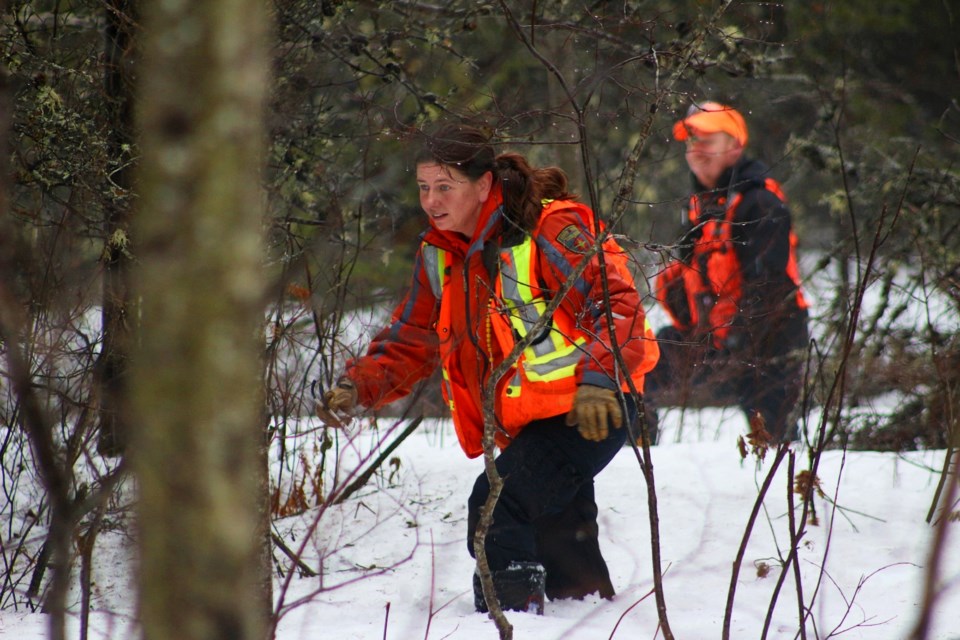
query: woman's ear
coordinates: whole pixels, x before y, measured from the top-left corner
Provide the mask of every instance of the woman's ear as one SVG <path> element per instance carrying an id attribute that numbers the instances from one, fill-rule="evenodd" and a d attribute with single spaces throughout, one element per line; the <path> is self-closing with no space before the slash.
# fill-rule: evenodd
<path id="1" fill-rule="evenodd" d="M 477 185 L 481 202 L 485 202 L 489 196 L 492 189 L 493 179 L 493 175 L 491 171 L 487 171 L 477 180 Z"/>

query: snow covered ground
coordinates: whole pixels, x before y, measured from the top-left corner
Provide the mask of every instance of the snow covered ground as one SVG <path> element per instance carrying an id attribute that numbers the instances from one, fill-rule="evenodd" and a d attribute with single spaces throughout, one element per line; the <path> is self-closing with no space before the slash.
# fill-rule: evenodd
<path id="1" fill-rule="evenodd" d="M 281 520 L 277 529 L 293 549 L 307 540 L 303 559 L 313 568 L 323 567 L 323 577 L 293 577 L 287 586 L 279 579 L 275 591 L 285 604 L 277 635 L 280 640 L 473 639 L 499 637 L 492 620 L 473 611 L 471 584 L 473 562 L 465 550 L 466 497 L 483 463 L 463 457 L 448 422 L 425 423 L 393 453 L 396 461 L 349 501 L 324 513 L 314 537 L 302 536 L 317 512 Z M 820 526 L 811 527 L 799 550 L 805 603 L 815 596 L 806 637 L 881 640 L 905 640 L 916 622 L 933 530 L 925 521 L 945 453 L 941 451 L 898 454 L 830 451 L 823 456 L 818 474 L 827 498 L 815 499 Z M 659 508 L 666 601 L 671 628 L 678 640 L 720 638 L 734 559 L 756 496 L 773 458 L 741 460 L 734 441 L 746 424 L 735 411 L 707 410 L 683 414 L 683 436 L 678 440 L 680 411 L 664 413 L 665 443 L 653 449 Z M 517 639 L 659 638 L 652 587 L 646 489 L 633 451 L 627 447 L 597 479 L 602 545 L 618 595 L 612 600 L 548 601 L 544 617 L 508 612 Z M 787 544 L 786 463 L 775 479 L 748 546 L 736 587 L 730 638 L 759 638 Z M 135 601 L 128 575 L 131 541 L 113 535 L 101 538 L 95 575 L 97 607 L 91 638 L 130 638 Z M 960 639 L 960 544 L 954 523 L 940 573 L 942 587 L 930 640 Z M 793 575 L 784 583 L 767 637 L 794 638 L 799 625 Z M 0 617 L 0 636 L 24 640 L 47 637 L 45 615 L 5 612 Z M 340 447 L 344 463 L 373 449 L 372 431 Z M 806 449 L 797 446 L 796 471 L 807 467 Z"/>
<path id="2" fill-rule="evenodd" d="M 309 578 L 288 572 L 276 580 L 275 595 L 283 606 L 277 640 L 423 640 L 498 638 L 493 621 L 473 610 L 471 581 L 474 565 L 465 548 L 466 499 L 483 462 L 464 458 L 448 421 L 426 422 L 394 452 L 380 474 L 344 504 L 327 509 L 317 521 L 317 509 L 276 522 L 276 531 L 291 549 L 302 549 L 304 562 L 323 574 Z M 799 551 L 804 604 L 813 603 L 805 637 L 853 640 L 907 640 L 917 620 L 933 528 L 925 522 L 944 461 L 943 450 L 907 454 L 829 451 L 821 459 L 818 473 L 825 496 L 814 499 L 820 525 L 809 527 Z M 746 430 L 746 422 L 736 409 L 662 412 L 663 443 L 652 451 L 659 507 L 666 604 L 671 629 L 678 640 L 720 639 L 734 562 L 759 487 L 772 466 L 773 452 L 762 462 L 740 458 L 735 439 Z M 508 612 L 516 640 L 662 639 L 652 593 L 650 535 L 645 483 L 632 449 L 625 448 L 597 480 L 602 546 L 617 593 L 614 600 L 548 601 L 544 617 Z M 776 475 L 745 552 L 736 587 L 729 637 L 739 640 L 760 638 L 789 538 L 787 512 L 787 466 L 784 462 Z M 132 579 L 133 540 L 118 533 L 103 533 L 97 541 L 91 639 L 134 639 L 135 586 Z M 939 573 L 941 590 L 928 640 L 960 640 L 960 521 L 951 524 Z M 378 451 L 376 431 L 340 435 L 334 449 L 341 463 L 325 466 L 340 483 L 350 482 L 349 472 Z M 798 637 L 797 589 L 792 571 L 780 591 L 767 638 L 780 639 Z M 43 613 L 0 611 L 0 637 L 32 640 L 48 637 Z M 287 443 L 291 456 L 284 478 L 303 471 L 299 450 L 314 467 L 320 457 L 311 419 L 299 425 L 299 440 Z M 957 317 L 934 296 L 897 289 L 904 296 L 923 301 L 920 315 L 947 331 L 957 331 Z M 818 273 L 808 287 L 816 318 L 824 314 L 831 292 L 828 274 Z M 807 448 L 796 445 L 796 473 L 809 467 Z M 896 399 L 892 398 L 862 410 L 885 412 Z M 814 333 L 826 345 L 832 338 L 813 322 Z M 649 314 L 655 327 L 667 322 L 658 309 Z M 349 327 L 374 327 L 378 322 L 348 322 Z M 73 618 L 70 637 L 79 638 L 79 623 Z M 289 569 L 288 559 L 277 550 L 276 557 Z M 79 596 L 73 596 L 73 612 L 79 611 Z M 817 414 L 808 417 L 811 430 L 817 423 Z M 868 308 L 875 304 L 868 290 Z M 305 534 L 316 523 L 316 534 Z"/>

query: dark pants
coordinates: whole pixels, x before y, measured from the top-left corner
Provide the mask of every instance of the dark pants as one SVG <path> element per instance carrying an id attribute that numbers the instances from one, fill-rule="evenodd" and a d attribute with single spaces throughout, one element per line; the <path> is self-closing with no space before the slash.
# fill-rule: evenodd
<path id="1" fill-rule="evenodd" d="M 621 449 L 626 438 L 627 428 L 611 429 L 607 440 L 598 443 L 585 440 L 576 429 L 565 425 L 563 415 L 530 423 L 496 459 L 496 465 L 504 483 L 485 542 L 487 558 L 492 571 L 505 569 L 511 562 L 539 562 L 546 569 L 546 595 L 550 598 L 582 597 L 596 591 L 603 597 L 612 597 L 614 592 L 606 565 L 599 548 L 597 517 L 593 479 Z M 481 510 L 489 493 L 489 483 L 484 472 L 477 479 L 468 502 L 468 551 L 474 556 L 473 541 Z M 624 418 L 632 419 L 636 412 L 631 404 Z"/>
<path id="2" fill-rule="evenodd" d="M 794 412 L 803 384 L 803 356 L 808 340 L 806 311 L 798 310 L 778 327 L 758 325 L 745 343 L 735 351 L 716 349 L 707 340 L 682 333 L 671 325 L 656 332 L 661 354 L 657 367 L 646 376 L 644 400 L 651 426 L 656 424 L 656 410 L 658 406 L 711 406 L 737 404 L 751 421 L 756 413 L 761 416 L 766 430 L 778 441 L 795 441 L 799 436 Z"/>

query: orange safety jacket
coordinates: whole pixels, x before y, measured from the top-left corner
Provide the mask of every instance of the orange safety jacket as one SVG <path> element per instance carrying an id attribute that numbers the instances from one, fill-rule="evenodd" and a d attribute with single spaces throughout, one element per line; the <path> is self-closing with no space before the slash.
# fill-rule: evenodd
<path id="1" fill-rule="evenodd" d="M 469 243 L 459 242 L 453 234 L 432 229 L 423 236 L 418 256 L 414 287 L 394 313 L 394 323 L 374 340 L 366 356 L 348 364 L 347 374 L 357 385 L 361 403 L 374 407 L 406 394 L 414 380 L 429 374 L 437 363 L 442 368 L 442 394 L 451 412 L 460 444 L 470 458 L 482 454 L 484 385 L 518 342 L 533 333 L 535 337 L 496 383 L 494 403 L 498 446 L 504 448 L 530 421 L 564 414 L 571 409 L 577 385 L 586 384 L 629 390 L 628 376 L 638 391 L 642 391 L 644 374 L 654 367 L 660 354 L 627 266 L 627 256 L 611 238 L 603 246 L 610 305 L 617 345 L 629 371 L 621 372 L 614 356 L 597 256 L 592 259 L 546 324 L 536 327 L 547 306 L 593 244 L 593 212 L 576 201 L 546 201 L 537 229 L 513 246 L 494 246 L 485 259 L 483 247 L 502 240 L 498 188 L 493 197 L 497 208 L 484 207 L 475 237 Z M 434 333 L 433 352 L 427 355 L 409 343 L 428 326 Z M 430 307 L 429 318 L 416 317 Z"/>
<path id="2" fill-rule="evenodd" d="M 743 199 L 743 192 L 736 192 L 728 203 L 722 196 L 717 203 L 726 207 L 723 217 L 703 217 L 701 207 L 701 200 L 696 194 L 691 196 L 688 214 L 691 225 L 699 228 L 699 235 L 692 245 L 692 256 L 689 262 L 677 261 L 671 263 L 658 275 L 655 285 L 655 296 L 670 316 L 674 326 L 685 332 L 693 331 L 699 335 L 711 332 L 715 346 L 721 347 L 740 311 L 743 283 L 742 269 L 732 236 L 736 212 Z M 789 234 L 789 253 L 786 266 L 786 274 L 796 287 L 795 300 L 798 308 L 805 309 L 809 306 L 800 288 L 801 281 L 795 251 L 797 239 L 792 229 Z M 785 203 L 786 198 L 777 182 L 771 178 L 766 178 L 761 188 L 767 189 Z M 683 295 L 676 293 L 682 287 Z"/>

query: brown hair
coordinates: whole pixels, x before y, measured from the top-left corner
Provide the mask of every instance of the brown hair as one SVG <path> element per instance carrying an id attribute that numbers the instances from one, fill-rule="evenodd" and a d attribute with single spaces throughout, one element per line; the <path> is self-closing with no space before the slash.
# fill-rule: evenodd
<path id="1" fill-rule="evenodd" d="M 468 125 L 450 124 L 442 127 L 427 138 L 423 147 L 416 157 L 416 164 L 432 162 L 457 168 L 473 181 L 477 180 L 489 170 L 502 187 L 505 218 L 528 233 L 536 228 L 542 209 L 542 199 L 576 199 L 576 195 L 568 192 L 568 177 L 559 167 L 533 168 L 523 155 L 515 153 L 495 154 L 489 136 L 479 129 Z"/>

